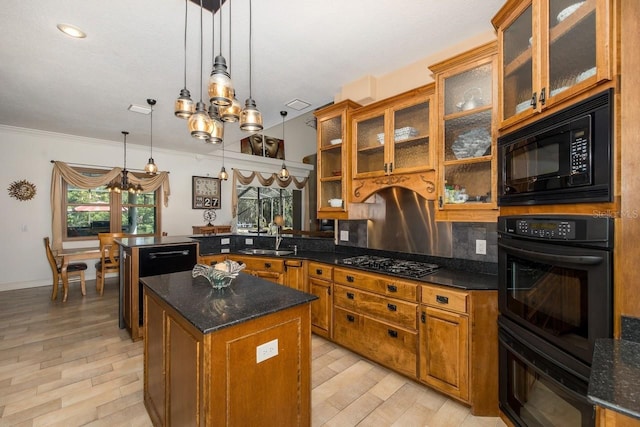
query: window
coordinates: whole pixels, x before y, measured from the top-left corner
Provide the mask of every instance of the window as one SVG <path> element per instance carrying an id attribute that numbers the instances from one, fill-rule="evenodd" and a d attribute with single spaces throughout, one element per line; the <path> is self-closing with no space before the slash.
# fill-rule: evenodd
<path id="1" fill-rule="evenodd" d="M 283 230 L 300 229 L 302 212 L 302 191 L 283 188 L 257 187 L 238 185 L 237 190 L 238 203 L 237 212 L 237 228 L 239 233 L 274 234 L 273 223 L 275 215 L 282 215 L 284 220 Z"/>
<path id="2" fill-rule="evenodd" d="M 82 240 L 96 237 L 99 232 L 122 232 L 139 235 L 155 235 L 158 231 L 160 190 L 140 194 L 122 193 L 111 193 L 103 186 L 91 189 L 81 189 L 65 182 L 63 182 L 63 192 L 66 196 L 64 201 L 63 211 L 65 215 L 63 222 L 63 240 Z M 99 176 L 104 172 L 84 169 L 76 169 L 81 173 L 88 176 Z"/>

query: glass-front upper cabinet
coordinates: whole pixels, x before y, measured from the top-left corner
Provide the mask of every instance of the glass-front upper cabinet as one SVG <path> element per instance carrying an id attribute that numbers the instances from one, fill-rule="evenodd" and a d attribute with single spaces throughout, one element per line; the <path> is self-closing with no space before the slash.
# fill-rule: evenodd
<path id="1" fill-rule="evenodd" d="M 430 67 L 436 77 L 436 88 L 438 96 L 438 142 L 439 152 L 438 194 L 437 198 L 439 210 L 437 216 L 438 220 L 459 221 L 469 220 L 478 221 L 492 221 L 496 219 L 497 206 L 495 194 L 497 183 L 496 175 L 495 126 L 497 107 L 495 103 L 496 83 L 497 44 L 493 42 L 474 49 Z"/>
<path id="2" fill-rule="evenodd" d="M 499 114 L 502 128 L 524 119 L 586 90 L 611 76 L 611 51 L 609 47 L 612 39 L 611 18 L 611 0 L 511 0 L 506 3 L 492 21 L 498 33 L 501 98 Z"/>
<path id="3" fill-rule="evenodd" d="M 360 179 L 379 176 L 414 172 L 433 169 L 433 159 L 430 126 L 432 110 L 433 85 L 428 85 L 376 103 L 362 108 L 353 114 L 353 171 L 355 179 Z"/>
<path id="4" fill-rule="evenodd" d="M 350 112 L 360 105 L 349 100 L 345 100 L 320 110 L 315 113 L 317 121 L 317 215 L 318 219 L 343 219 L 347 217 L 347 199 L 349 194 L 351 178 L 349 167 L 349 145 L 348 140 L 350 133 Z"/>

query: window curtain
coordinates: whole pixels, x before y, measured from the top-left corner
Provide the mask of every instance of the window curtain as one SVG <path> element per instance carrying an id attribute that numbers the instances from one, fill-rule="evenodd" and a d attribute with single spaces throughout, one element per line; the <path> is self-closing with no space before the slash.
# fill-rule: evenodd
<path id="1" fill-rule="evenodd" d="M 304 188 L 308 181 L 308 176 L 300 180 L 291 175 L 286 179 L 280 179 L 276 173 L 263 175 L 258 172 L 248 172 L 248 175 L 243 175 L 238 169 L 234 169 L 233 172 L 232 195 L 232 218 L 236 218 L 238 201 L 237 194 L 237 184 L 250 185 L 256 177 L 261 186 L 270 187 L 275 181 L 280 188 L 285 188 L 293 184 L 295 188 L 300 190 Z"/>
<path id="2" fill-rule="evenodd" d="M 115 179 L 121 179 L 122 168 L 116 167 L 102 175 L 94 177 L 89 177 L 78 172 L 64 162 L 54 161 L 53 166 L 50 197 L 51 197 L 52 221 L 52 249 L 57 250 L 62 249 L 62 198 L 65 196 L 62 191 L 63 187 L 63 180 L 72 185 L 79 188 L 88 189 L 99 187 L 107 184 Z M 169 172 L 159 172 L 157 175 L 143 178 L 139 178 L 130 173 L 128 175 L 128 180 L 135 185 L 140 184 L 145 192 L 154 191 L 162 187 L 164 207 L 167 207 L 170 193 L 169 176 Z"/>

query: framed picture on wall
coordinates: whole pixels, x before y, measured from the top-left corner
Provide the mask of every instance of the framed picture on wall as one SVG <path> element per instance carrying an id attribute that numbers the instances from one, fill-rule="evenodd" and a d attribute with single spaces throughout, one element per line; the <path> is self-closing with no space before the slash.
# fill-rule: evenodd
<path id="1" fill-rule="evenodd" d="M 265 157 L 280 159 L 285 160 L 284 145 L 284 140 L 277 138 L 256 133 L 241 140 L 241 152 L 245 154 L 250 154 Z"/>
<path id="2" fill-rule="evenodd" d="M 220 198 L 221 190 L 219 178 L 192 176 L 192 209 L 220 209 Z"/>

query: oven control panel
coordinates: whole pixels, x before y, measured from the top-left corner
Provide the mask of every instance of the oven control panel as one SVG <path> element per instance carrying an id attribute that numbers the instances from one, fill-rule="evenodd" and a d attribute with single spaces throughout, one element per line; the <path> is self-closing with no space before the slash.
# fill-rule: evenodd
<path id="1" fill-rule="evenodd" d="M 572 240 L 576 238 L 576 225 L 574 221 L 533 220 L 529 219 L 521 219 L 516 221 L 516 234 L 534 237 L 553 239 Z"/>

